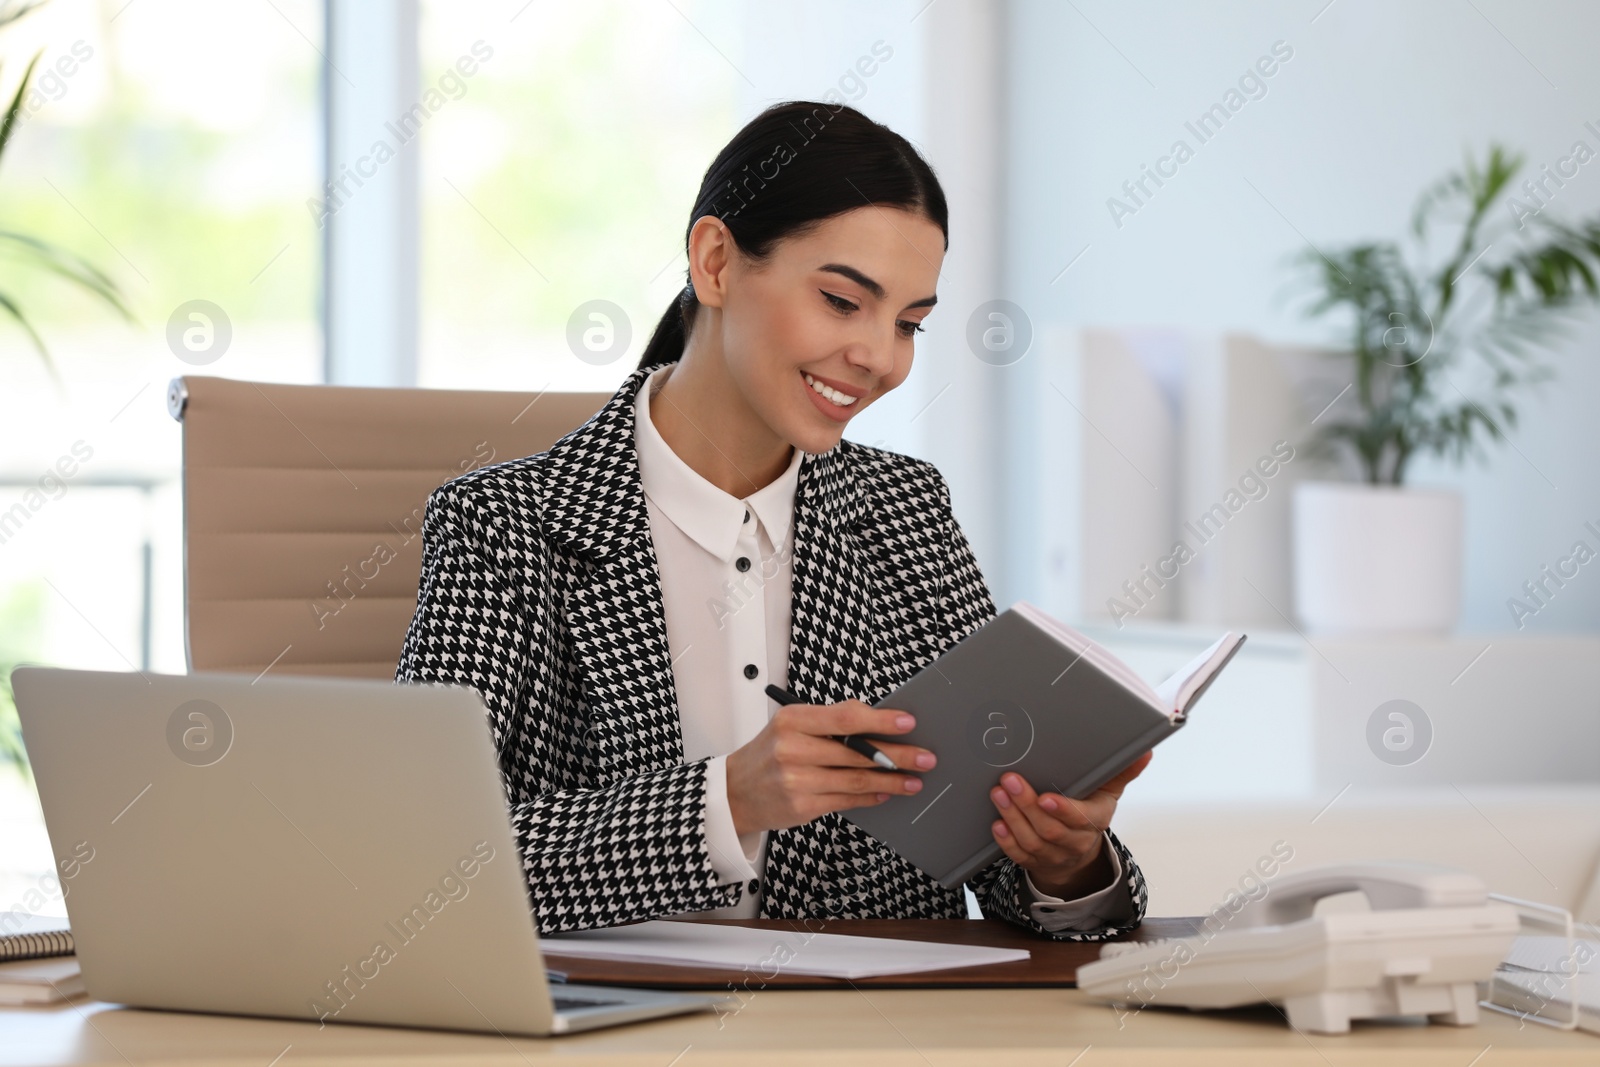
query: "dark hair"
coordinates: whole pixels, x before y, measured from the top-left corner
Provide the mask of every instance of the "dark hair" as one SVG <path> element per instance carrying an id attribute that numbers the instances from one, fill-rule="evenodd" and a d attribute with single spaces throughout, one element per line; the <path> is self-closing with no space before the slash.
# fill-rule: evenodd
<path id="1" fill-rule="evenodd" d="M 930 166 L 906 139 L 848 105 L 809 101 L 791 101 L 772 105 L 749 122 L 725 146 L 705 173 L 685 234 L 685 248 L 695 222 L 709 214 L 726 223 L 740 251 L 755 260 L 767 258 L 778 239 L 805 234 L 826 219 L 869 204 L 889 205 L 920 212 L 940 227 L 948 249 L 948 211 L 944 193 Z M 700 305 L 689 282 L 662 316 L 639 362 L 640 370 L 679 360 Z"/>

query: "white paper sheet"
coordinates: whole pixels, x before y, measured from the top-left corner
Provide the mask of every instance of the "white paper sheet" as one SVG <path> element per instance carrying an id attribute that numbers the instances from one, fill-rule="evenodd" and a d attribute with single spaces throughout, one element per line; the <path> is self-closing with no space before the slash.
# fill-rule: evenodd
<path id="1" fill-rule="evenodd" d="M 726 968 L 769 980 L 781 973 L 850 979 L 914 973 L 1025 960 L 1031 956 L 1028 950 L 959 945 L 790 930 L 758 929 L 672 920 L 657 920 L 622 927 L 566 933 L 541 937 L 542 949 L 549 954 L 607 960 Z"/>
<path id="2" fill-rule="evenodd" d="M 1569 973 L 1573 963 L 1577 963 L 1580 974 L 1600 974 L 1600 942 L 1574 938 L 1571 956 L 1568 956 L 1568 943 L 1565 937 L 1545 935 L 1524 935 L 1518 937 L 1504 962 L 1508 965 L 1528 970 L 1557 974 Z"/>

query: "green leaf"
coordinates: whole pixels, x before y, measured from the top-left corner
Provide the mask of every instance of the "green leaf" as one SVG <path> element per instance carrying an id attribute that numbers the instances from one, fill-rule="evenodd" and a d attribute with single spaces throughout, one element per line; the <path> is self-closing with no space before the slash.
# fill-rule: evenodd
<path id="1" fill-rule="evenodd" d="M 79 286 L 109 304 L 129 322 L 135 321 L 118 286 L 110 277 L 84 259 L 28 235 L 0 230 L 0 250 L 24 261 L 33 263 Z M 18 120 L 35 70 L 43 53 L 41 49 L 30 61 L 0 121 L 0 158 L 18 127 Z M 0 293 L 0 309 L 9 314 L 26 333 L 59 388 L 62 384 L 57 369 L 42 338 L 14 299 Z M 0 28 L 11 24 L 42 6 L 47 0 L 33 0 L 19 4 L 6 0 L 0 0 Z"/>
<path id="2" fill-rule="evenodd" d="M 120 290 L 112 279 L 82 258 L 28 235 L 7 231 L 0 231 L 0 255 L 8 254 L 38 263 L 47 269 L 81 286 L 110 304 L 130 322 L 135 322 L 136 318 L 126 305 Z"/>
<path id="3" fill-rule="evenodd" d="M 62 385 L 58 372 L 41 337 L 14 300 L 4 293 L 0 293 L 0 309 L 10 314 L 27 334 L 46 365 L 47 369 L 58 386 Z"/>
<path id="4" fill-rule="evenodd" d="M 14 96 L 7 108 L 3 120 L 0 120 L 0 157 L 3 157 L 4 150 L 15 129 L 17 119 L 30 84 L 32 74 L 43 53 L 41 49 L 30 61 Z"/>
<path id="5" fill-rule="evenodd" d="M 18 20 L 35 10 L 44 6 L 49 0 L 35 0 L 21 4 L 14 9 L 8 0 L 4 3 L 0 3 L 0 28 Z"/>

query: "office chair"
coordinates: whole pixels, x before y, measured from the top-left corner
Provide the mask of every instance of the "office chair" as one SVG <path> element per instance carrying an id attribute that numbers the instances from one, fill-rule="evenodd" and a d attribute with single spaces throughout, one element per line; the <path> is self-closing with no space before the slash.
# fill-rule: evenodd
<path id="1" fill-rule="evenodd" d="M 469 470 L 542 451 L 596 413 L 610 394 L 438 390 L 270 384 L 202 376 L 173 378 L 168 390 L 168 410 L 183 426 L 182 494 L 183 498 L 186 652 L 189 670 L 392 679 L 416 600 L 420 578 L 424 505 L 433 488 Z"/>

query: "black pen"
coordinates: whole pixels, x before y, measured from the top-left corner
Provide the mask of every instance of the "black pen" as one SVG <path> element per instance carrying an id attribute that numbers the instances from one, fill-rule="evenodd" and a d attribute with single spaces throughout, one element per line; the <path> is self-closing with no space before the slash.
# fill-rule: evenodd
<path id="1" fill-rule="evenodd" d="M 868 741 L 855 735 L 843 736 L 834 735 L 832 738 L 885 769 L 898 770 L 893 761 L 884 753 Z M 787 705 L 805 703 L 802 699 L 793 693 L 774 684 L 768 684 L 765 688 L 767 695 L 780 705 Z"/>

